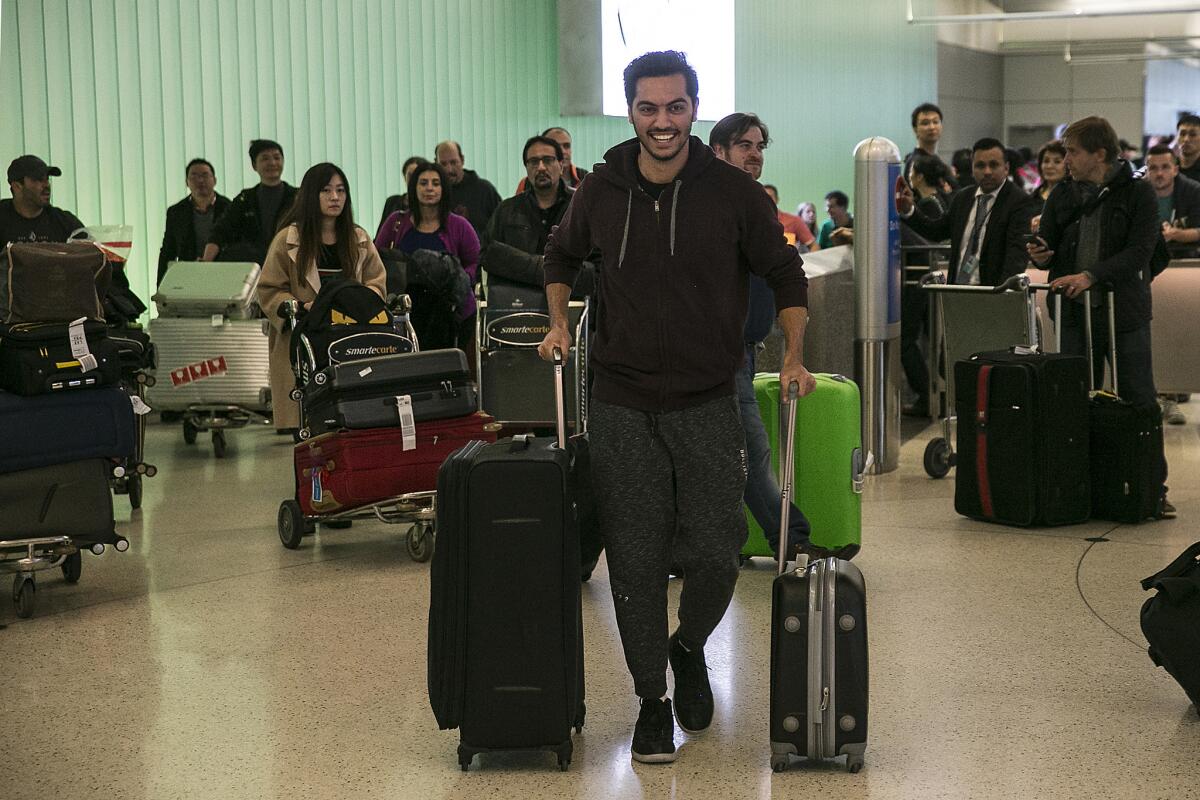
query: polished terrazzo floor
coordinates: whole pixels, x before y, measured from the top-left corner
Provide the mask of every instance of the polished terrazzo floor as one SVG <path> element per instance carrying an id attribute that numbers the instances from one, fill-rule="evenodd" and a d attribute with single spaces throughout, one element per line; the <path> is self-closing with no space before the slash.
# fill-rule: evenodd
<path id="1" fill-rule="evenodd" d="M 1200 719 L 1181 690 L 1146 658 L 1137 615 L 1145 596 L 1137 584 L 1200 536 L 1200 425 L 1166 429 L 1177 520 L 1127 526 L 1098 523 L 1032 532 L 972 522 L 953 513 L 951 481 L 930 481 L 919 467 L 922 448 L 935 429 L 908 431 L 900 471 L 870 480 L 865 499 L 864 549 L 858 560 L 869 587 L 872 704 L 866 769 L 854 776 L 833 765 L 771 773 L 766 738 L 769 590 L 774 568 L 765 560 L 744 569 L 732 607 L 707 649 L 718 706 L 713 729 L 698 739 L 678 738 L 682 754 L 673 766 L 632 766 L 627 747 L 636 710 L 617 641 L 604 566 L 584 588 L 589 714 L 569 772 L 559 774 L 550 755 L 485 756 L 468 775 L 457 770 L 456 732 L 438 731 L 425 696 L 425 634 L 429 567 L 409 560 L 398 527 L 364 523 L 307 540 L 299 551 L 283 550 L 275 534 L 275 509 L 291 489 L 289 443 L 261 428 L 232 433 L 228 459 L 215 461 L 208 447 L 184 445 L 175 426 L 152 425 L 146 451 L 160 473 L 147 483 L 144 509 L 132 515 L 123 497 L 116 504 L 130 552 L 85 557 L 81 583 L 67 586 L 56 571 L 41 574 L 35 618 L 17 621 L 8 602 L 0 603 L 1 798 L 590 798 L 1200 798 Z"/>

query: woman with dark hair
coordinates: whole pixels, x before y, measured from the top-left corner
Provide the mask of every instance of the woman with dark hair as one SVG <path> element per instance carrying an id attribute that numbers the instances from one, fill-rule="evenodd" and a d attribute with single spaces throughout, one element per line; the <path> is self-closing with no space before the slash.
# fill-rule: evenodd
<path id="1" fill-rule="evenodd" d="M 299 406 L 289 398 L 294 382 L 289 349 L 290 337 L 282 329 L 283 321 L 278 315 L 278 309 L 284 302 L 296 300 L 306 308 L 310 306 L 324 282 L 337 278 L 349 279 L 369 286 L 383 297 L 384 267 L 367 232 L 354 224 L 350 191 L 344 172 L 333 163 L 321 163 L 310 168 L 305 174 L 293 205 L 270 245 L 260 276 L 257 289 L 258 302 L 270 324 L 270 370 L 274 424 L 278 432 L 294 432 L 299 426 Z"/>
<path id="2" fill-rule="evenodd" d="M 414 155 L 405 160 L 402 166 L 402 174 L 406 192 L 390 196 L 386 199 L 377 232 L 381 230 L 388 217 L 398 211 L 409 211 L 407 188 L 408 182 L 414 169 L 423 164 L 428 163 L 427 159 Z"/>
<path id="3" fill-rule="evenodd" d="M 912 158 L 909 169 L 908 180 L 916 199 L 916 205 L 929 219 L 938 219 L 948 211 L 948 199 L 942 188 L 943 182 L 947 176 L 945 164 L 935 156 L 920 154 Z"/>
<path id="4" fill-rule="evenodd" d="M 1065 168 L 1066 149 L 1060 140 L 1052 140 L 1041 147 L 1038 152 L 1036 164 L 1041 180 L 1038 194 L 1043 203 L 1049 196 L 1054 187 L 1066 180 L 1070 180 Z"/>
<path id="5" fill-rule="evenodd" d="M 474 287 L 477 280 L 480 244 L 474 229 L 466 218 L 452 212 L 448 178 L 442 167 L 435 163 L 424 163 L 415 168 L 408 182 L 409 212 L 395 212 L 386 219 L 375 239 L 375 245 L 379 250 L 396 249 L 408 256 L 424 251 L 453 256 L 466 274 L 469 286 Z M 435 321 L 437 309 L 420 308 L 423 293 L 420 286 L 414 286 L 410 276 L 410 294 L 413 300 L 413 320 L 422 348 L 457 347 L 465 351 L 474 370 L 474 329 L 476 306 L 473 291 L 467 291 L 464 296 L 455 298 L 454 331 L 448 336 L 440 330 L 431 330 L 430 325 Z"/>

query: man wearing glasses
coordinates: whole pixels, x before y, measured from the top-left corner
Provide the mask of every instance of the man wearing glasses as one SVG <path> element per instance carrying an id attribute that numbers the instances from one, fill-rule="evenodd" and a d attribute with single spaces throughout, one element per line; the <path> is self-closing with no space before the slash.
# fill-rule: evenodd
<path id="1" fill-rule="evenodd" d="M 540 305 L 544 305 L 544 287 L 543 253 L 551 230 L 558 224 L 570 203 L 573 192 L 563 180 L 563 151 L 559 142 L 547 136 L 534 136 L 527 140 L 523 149 L 523 160 L 526 170 L 525 192 L 502 201 L 491 218 L 484 233 L 481 266 L 486 271 L 488 288 L 513 285 L 534 289 Z M 577 295 L 585 294 L 592 281 L 585 272 L 575 284 Z"/>

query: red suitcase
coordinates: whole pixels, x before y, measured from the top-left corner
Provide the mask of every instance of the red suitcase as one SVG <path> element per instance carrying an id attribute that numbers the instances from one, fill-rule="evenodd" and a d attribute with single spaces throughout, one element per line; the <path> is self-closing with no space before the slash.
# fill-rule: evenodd
<path id="1" fill-rule="evenodd" d="M 496 427 L 492 417 L 481 412 L 465 416 L 419 423 L 415 424 L 415 447 L 405 451 L 402 428 L 381 428 L 332 432 L 298 444 L 293 451 L 298 490 L 297 497 L 305 516 L 327 514 L 368 505 L 406 493 L 436 490 L 438 469 L 450 454 L 472 440 L 496 442 Z"/>

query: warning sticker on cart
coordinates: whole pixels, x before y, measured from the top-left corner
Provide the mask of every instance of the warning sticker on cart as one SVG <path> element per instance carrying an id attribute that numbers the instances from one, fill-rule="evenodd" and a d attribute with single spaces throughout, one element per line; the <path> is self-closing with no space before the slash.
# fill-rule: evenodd
<path id="1" fill-rule="evenodd" d="M 170 375 L 173 386 L 177 387 L 195 382 L 204 379 L 227 373 L 228 369 L 225 356 L 204 360 L 171 371 Z"/>

